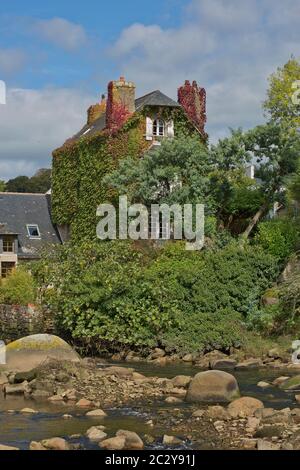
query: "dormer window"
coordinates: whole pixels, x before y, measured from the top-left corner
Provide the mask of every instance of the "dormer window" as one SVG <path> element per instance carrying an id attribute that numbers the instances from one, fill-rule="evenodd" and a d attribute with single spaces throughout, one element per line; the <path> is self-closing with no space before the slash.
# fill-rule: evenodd
<path id="1" fill-rule="evenodd" d="M 41 238 L 39 229 L 38 225 L 33 224 L 31 225 L 27 225 L 27 230 L 28 234 L 31 239 L 37 239 Z"/>
<path id="2" fill-rule="evenodd" d="M 165 134 L 165 124 L 163 120 L 159 119 L 155 119 L 153 122 L 153 136 L 159 136 L 163 137 Z"/>

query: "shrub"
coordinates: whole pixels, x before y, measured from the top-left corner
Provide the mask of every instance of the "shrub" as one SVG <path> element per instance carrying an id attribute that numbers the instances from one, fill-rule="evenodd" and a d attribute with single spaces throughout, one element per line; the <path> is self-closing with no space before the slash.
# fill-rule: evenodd
<path id="1" fill-rule="evenodd" d="M 7 304 L 15 304 L 26 305 L 29 303 L 34 303 L 36 299 L 36 286 L 33 278 L 30 273 L 20 267 L 12 271 L 12 272 L 9 276 L 1 281 L 0 290 L 0 302 Z"/>
<path id="2" fill-rule="evenodd" d="M 240 247 L 236 242 L 216 251 L 191 252 L 185 251 L 185 244 L 180 242 L 166 244 L 163 249 L 145 249 L 143 245 L 117 241 L 113 242 L 102 242 L 63 249 L 57 260 L 36 268 L 36 275 L 47 285 L 52 284 L 54 288 L 45 290 L 45 299 L 57 313 L 56 317 L 60 328 L 78 338 L 90 338 L 114 345 L 126 345 L 144 347 L 163 345 L 174 351 L 194 351 L 214 347 L 226 348 L 238 341 L 242 316 L 246 316 L 253 300 L 258 304 L 261 295 L 271 284 L 277 274 L 275 259 L 260 248 L 248 246 Z"/>
<path id="3" fill-rule="evenodd" d="M 277 258 L 281 263 L 288 258 L 296 248 L 299 241 L 299 225 L 294 220 L 286 219 L 274 219 L 274 220 L 263 222 L 259 225 L 258 232 L 255 238 L 256 244 L 260 245 L 268 252 Z"/>

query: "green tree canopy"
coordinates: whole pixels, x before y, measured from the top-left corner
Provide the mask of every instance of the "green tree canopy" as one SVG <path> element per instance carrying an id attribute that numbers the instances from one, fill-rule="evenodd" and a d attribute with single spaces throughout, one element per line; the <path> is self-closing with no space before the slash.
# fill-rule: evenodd
<path id="1" fill-rule="evenodd" d="M 300 93 L 296 91 L 300 89 L 300 62 L 293 58 L 292 58 L 282 67 L 278 68 L 276 72 L 269 78 L 269 88 L 267 94 L 267 98 L 264 103 L 264 109 L 273 122 L 278 123 L 284 123 L 291 127 L 300 127 L 300 104 L 295 104 L 295 99 L 296 97 L 300 98 Z M 297 86 L 297 81 L 299 82 Z"/>

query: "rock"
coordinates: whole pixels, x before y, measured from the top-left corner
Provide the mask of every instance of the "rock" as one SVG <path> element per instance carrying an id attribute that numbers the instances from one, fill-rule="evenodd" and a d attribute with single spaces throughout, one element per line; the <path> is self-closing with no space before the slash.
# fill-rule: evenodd
<path id="1" fill-rule="evenodd" d="M 169 390 L 169 393 L 172 395 L 174 395 L 180 398 L 181 398 L 185 399 L 186 395 L 186 393 L 187 393 L 185 389 L 179 388 L 173 388 Z"/>
<path id="2" fill-rule="evenodd" d="M 249 359 L 247 360 L 246 360 L 237 364 L 236 369 L 237 370 L 243 370 L 248 369 L 259 368 L 263 366 L 262 361 L 259 359 Z"/>
<path id="3" fill-rule="evenodd" d="M 195 411 L 192 415 L 193 418 L 202 418 L 204 416 L 205 412 L 204 410 L 199 410 Z"/>
<path id="4" fill-rule="evenodd" d="M 37 375 L 36 370 L 31 370 L 29 371 L 19 372 L 15 374 L 13 379 L 15 384 L 19 384 L 25 382 L 23 381 L 31 382 L 35 379 Z"/>
<path id="5" fill-rule="evenodd" d="M 260 423 L 261 420 L 255 417 L 248 417 L 247 422 L 246 429 L 251 433 L 255 431 L 259 427 Z"/>
<path id="6" fill-rule="evenodd" d="M 42 441 L 41 444 L 44 447 L 49 450 L 62 451 L 70 450 L 70 447 L 66 440 L 61 438 L 55 437 L 56 438 L 47 439 Z"/>
<path id="7" fill-rule="evenodd" d="M 195 356 L 192 354 L 187 354 L 182 358 L 183 362 L 189 362 L 191 363 L 195 361 Z"/>
<path id="8" fill-rule="evenodd" d="M 50 397 L 49 396 L 48 401 L 49 401 L 53 403 L 61 403 L 65 400 L 64 399 L 61 395 L 54 395 Z"/>
<path id="9" fill-rule="evenodd" d="M 214 420 L 218 419 L 219 420 L 226 421 L 231 418 L 229 414 L 225 408 L 221 406 L 211 406 L 206 410 L 205 414 L 208 418 Z"/>
<path id="10" fill-rule="evenodd" d="M 56 381 L 61 383 L 65 383 L 69 382 L 70 378 L 69 374 L 65 373 L 67 372 L 61 371 L 56 374 L 55 379 Z"/>
<path id="11" fill-rule="evenodd" d="M 237 363 L 238 362 L 233 359 L 227 358 L 229 359 L 224 358 L 226 359 L 219 359 L 212 361 L 211 361 L 210 365 L 211 369 L 215 369 L 220 370 L 234 369 L 236 367 Z"/>
<path id="12" fill-rule="evenodd" d="M 300 403 L 300 395 L 296 395 L 295 398 L 296 401 L 299 405 Z"/>
<path id="13" fill-rule="evenodd" d="M 240 396 L 238 384 L 234 376 L 222 371 L 207 371 L 198 373 L 192 380 L 189 386 L 186 398 L 187 402 L 193 402 L 197 403 L 202 402 L 215 402 L 213 403 L 229 402 Z"/>
<path id="14" fill-rule="evenodd" d="M 276 425 L 281 424 L 291 424 L 292 422 L 292 418 L 291 411 L 289 410 L 282 410 L 280 411 L 274 411 L 274 413 L 264 417 L 262 423 L 267 425 L 271 425 L 276 424 Z"/>
<path id="15" fill-rule="evenodd" d="M 4 386 L 4 393 L 7 395 L 22 395 L 27 392 L 30 392 L 30 389 L 26 380 L 25 382 L 24 382 L 20 384 L 8 384 Z"/>
<path id="16" fill-rule="evenodd" d="M 280 376 L 271 383 L 275 386 L 279 386 L 283 384 L 285 382 L 291 377 L 287 376 Z"/>
<path id="17" fill-rule="evenodd" d="M 4 385 L 8 383 L 8 377 L 2 372 L 0 372 L 0 386 Z"/>
<path id="18" fill-rule="evenodd" d="M 79 400 L 76 404 L 76 406 L 82 408 L 86 408 L 93 407 L 93 402 L 87 399 L 83 398 Z"/>
<path id="19" fill-rule="evenodd" d="M 143 375 L 139 373 L 135 372 L 133 372 L 132 375 L 132 379 L 135 380 L 142 380 L 140 381 L 148 380 L 146 379 L 148 378 Z"/>
<path id="20" fill-rule="evenodd" d="M 86 435 L 91 442 L 93 442 L 98 443 L 103 441 L 107 438 L 107 434 L 103 431 L 102 427 L 95 427 L 95 426 L 91 428 L 86 432 Z"/>
<path id="21" fill-rule="evenodd" d="M 167 446 L 169 445 L 173 446 L 175 445 L 179 445 L 183 443 L 183 441 L 173 436 L 165 435 L 163 437 L 163 444 Z"/>
<path id="22" fill-rule="evenodd" d="M 80 362 L 80 359 L 77 353 L 67 343 L 57 336 L 45 334 L 39 334 L 25 337 L 13 342 L 6 346 L 6 363 L 5 368 L 8 370 L 13 370 L 22 372 L 26 371 L 30 371 L 50 358 L 60 361 Z"/>
<path id="23" fill-rule="evenodd" d="M 107 368 L 102 371 L 107 375 L 114 375 L 121 378 L 124 377 L 132 376 L 134 369 L 130 368 L 120 367 L 116 366 L 112 366 Z"/>
<path id="24" fill-rule="evenodd" d="M 171 404 L 179 404 L 183 403 L 183 400 L 179 398 L 175 397 L 170 396 L 172 397 L 167 397 L 165 400 L 166 403 Z"/>
<path id="25" fill-rule="evenodd" d="M 152 362 L 151 360 L 152 363 L 157 365 L 164 366 L 167 364 L 167 358 L 165 357 L 160 357 L 156 359 L 155 358 Z"/>
<path id="26" fill-rule="evenodd" d="M 62 394 L 62 397 L 68 401 L 76 401 L 78 398 L 78 394 L 76 390 L 75 389 L 71 389 L 66 391 Z"/>
<path id="27" fill-rule="evenodd" d="M 65 414 L 61 417 L 66 420 L 69 419 L 73 419 L 73 416 L 69 414 Z"/>
<path id="28" fill-rule="evenodd" d="M 243 438 L 242 437 L 241 442 L 243 449 L 248 450 L 252 450 L 256 449 L 257 445 L 257 440 L 255 439 Z"/>
<path id="29" fill-rule="evenodd" d="M 270 416 L 274 414 L 275 412 L 275 410 L 271 408 L 259 408 L 261 409 L 257 409 L 254 413 L 254 416 L 259 419 L 265 418 Z"/>
<path id="30" fill-rule="evenodd" d="M 25 414 L 37 414 L 38 412 L 30 408 L 23 408 L 20 412 L 20 413 Z"/>
<path id="31" fill-rule="evenodd" d="M 271 387 L 271 384 L 263 381 L 259 381 L 257 385 L 259 388 L 266 389 Z"/>
<path id="32" fill-rule="evenodd" d="M 244 417 L 253 416 L 256 410 L 263 408 L 264 408 L 264 404 L 261 401 L 251 397 L 243 397 L 234 401 L 228 406 L 228 410 L 229 414 L 233 417 Z"/>
<path id="33" fill-rule="evenodd" d="M 155 348 L 155 350 L 151 353 L 150 357 L 151 359 L 155 359 L 159 358 L 164 357 L 166 356 L 166 352 L 163 350 L 159 348 Z"/>
<path id="34" fill-rule="evenodd" d="M 184 388 L 188 386 L 192 379 L 190 376 L 179 375 L 181 376 L 176 376 L 176 377 L 172 379 L 172 384 L 173 382 L 174 387 L 184 387 Z"/>
<path id="35" fill-rule="evenodd" d="M 34 379 L 30 384 L 30 388 L 33 390 L 40 390 L 49 392 L 52 396 L 54 394 L 55 388 L 53 383 L 49 380 L 40 380 Z"/>
<path id="36" fill-rule="evenodd" d="M 35 400 L 46 400 L 52 395 L 51 392 L 49 392 L 45 390 L 36 390 L 32 393 L 31 393 L 30 397 Z"/>
<path id="37" fill-rule="evenodd" d="M 257 450 L 262 451 L 271 451 L 280 450 L 280 445 L 278 444 L 260 439 L 258 439 L 257 444 Z"/>
<path id="38" fill-rule="evenodd" d="M 105 440 L 101 442 L 99 442 L 99 446 L 104 449 L 109 450 L 123 450 L 125 447 L 125 442 L 126 440 L 124 436 L 120 437 L 115 437 L 108 439 Z"/>
<path id="39" fill-rule="evenodd" d="M 0 451 L 19 451 L 20 449 L 18 448 L 9 446 L 3 445 L 0 444 Z"/>
<path id="40" fill-rule="evenodd" d="M 291 391 L 295 390 L 296 391 L 300 390 L 300 375 L 296 375 L 296 376 L 290 378 L 282 383 L 279 387 L 283 390 Z"/>
<path id="41" fill-rule="evenodd" d="M 217 360 L 227 360 L 228 356 L 223 353 L 219 351 L 213 351 L 211 352 L 206 354 L 202 357 L 197 359 L 195 365 L 198 367 L 205 369 L 209 369 L 211 366 L 211 364 Z"/>
<path id="42" fill-rule="evenodd" d="M 274 438 L 272 437 L 282 438 L 283 436 L 284 430 L 284 426 L 280 425 L 262 425 L 256 432 L 254 436 L 254 437 L 259 438 Z"/>
<path id="43" fill-rule="evenodd" d="M 30 443 L 29 450 L 34 451 L 44 451 L 48 450 L 39 442 L 33 441 Z"/>
<path id="44" fill-rule="evenodd" d="M 101 417 L 106 417 L 107 415 L 104 411 L 100 409 L 96 409 L 96 410 L 89 411 L 86 415 L 88 417 L 96 417 L 94 418 Z"/>
<path id="45" fill-rule="evenodd" d="M 126 438 L 125 439 L 125 444 L 124 449 L 129 450 L 141 450 L 144 448 L 144 444 L 140 437 L 134 432 L 129 431 L 125 430 L 120 430 L 116 433 L 116 437 Z"/>

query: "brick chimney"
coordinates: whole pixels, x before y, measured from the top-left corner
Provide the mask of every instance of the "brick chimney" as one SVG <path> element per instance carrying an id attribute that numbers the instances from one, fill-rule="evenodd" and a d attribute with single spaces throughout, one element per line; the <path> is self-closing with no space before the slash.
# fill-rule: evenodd
<path id="1" fill-rule="evenodd" d="M 205 129 L 205 125 L 207 120 L 206 113 L 206 92 L 204 88 L 199 87 L 196 81 L 193 81 L 192 86 L 187 79 L 184 85 L 178 89 L 178 101 L 185 111 L 185 112 L 189 118 L 194 124 L 204 137 L 206 136 Z"/>
<path id="2" fill-rule="evenodd" d="M 105 95 L 102 95 L 102 97 L 101 102 L 91 106 L 90 107 L 87 112 L 87 124 L 89 125 L 91 124 L 103 115 L 105 114 L 106 110 L 106 100 Z"/>
<path id="3" fill-rule="evenodd" d="M 109 130 L 113 131 L 118 130 L 135 111 L 135 83 L 126 81 L 124 77 L 120 77 L 119 81 L 111 81 L 108 85 L 108 94 L 106 112 L 106 126 Z"/>

